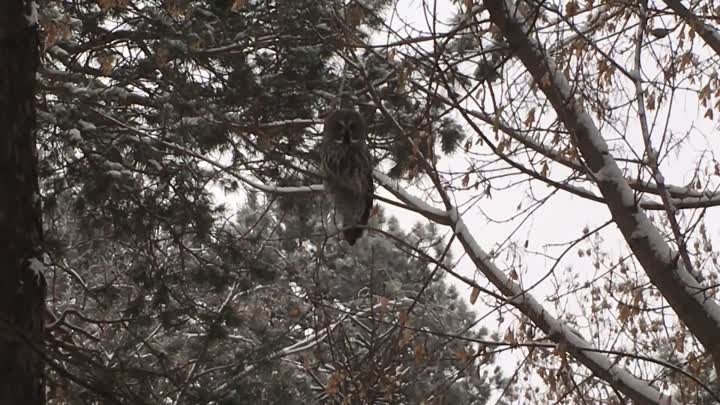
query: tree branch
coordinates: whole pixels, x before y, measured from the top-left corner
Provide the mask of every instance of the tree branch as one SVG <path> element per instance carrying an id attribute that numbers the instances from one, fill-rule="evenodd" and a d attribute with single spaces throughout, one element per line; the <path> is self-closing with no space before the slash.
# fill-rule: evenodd
<path id="1" fill-rule="evenodd" d="M 651 224 L 643 209 L 635 203 L 633 193 L 591 117 L 574 98 L 568 81 L 536 41 L 529 39 L 527 26 L 517 18 L 519 11 L 504 0 L 483 0 L 493 20 L 551 103 L 561 120 L 572 136 L 607 203 L 614 220 L 632 251 L 650 279 L 669 303 L 678 316 L 711 354 L 716 363 L 716 369 L 720 369 L 720 307 L 703 293 L 703 286 L 697 282 L 678 260 L 677 253 L 673 251 L 656 228 Z M 651 393 L 635 389 L 634 385 L 623 385 L 621 391 L 639 403 L 658 403 L 662 398 Z M 614 384 L 613 375 L 607 375 L 608 381 Z"/>

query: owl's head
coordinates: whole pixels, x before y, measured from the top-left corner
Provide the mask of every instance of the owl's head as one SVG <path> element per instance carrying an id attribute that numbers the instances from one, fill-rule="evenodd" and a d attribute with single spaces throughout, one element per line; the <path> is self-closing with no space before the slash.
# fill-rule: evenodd
<path id="1" fill-rule="evenodd" d="M 326 141 L 347 145 L 356 144 L 362 144 L 365 142 L 367 127 L 364 119 L 359 113 L 353 110 L 345 109 L 340 109 L 332 112 L 326 117 L 324 127 L 324 137 Z"/>

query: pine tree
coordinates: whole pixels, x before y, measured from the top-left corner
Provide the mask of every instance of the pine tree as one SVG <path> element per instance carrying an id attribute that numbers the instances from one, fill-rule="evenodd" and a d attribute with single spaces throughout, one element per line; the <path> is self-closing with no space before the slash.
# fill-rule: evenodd
<path id="1" fill-rule="evenodd" d="M 327 203 L 320 197 L 277 204 L 255 196 L 236 215 L 237 221 L 210 231 L 217 242 L 204 246 L 186 240 L 190 255 L 168 245 L 164 251 L 130 251 L 120 241 L 82 232 L 81 219 L 64 212 L 51 229 L 56 240 L 63 241 L 65 262 L 55 266 L 59 269 L 54 290 L 66 292 L 56 296 L 56 310 L 74 311 L 53 333 L 57 337 L 51 399 L 87 404 L 99 399 L 121 402 L 153 403 L 168 398 L 180 404 L 217 403 L 230 404 L 269 403 L 337 403 L 360 392 L 348 385 L 363 386 L 366 399 L 391 397 L 410 404 L 432 396 L 441 404 L 461 399 L 466 403 L 483 404 L 493 388 L 507 384 L 492 364 L 490 351 L 472 357 L 483 347 L 472 340 L 486 338 L 487 332 L 470 330 L 474 319 L 453 289 L 446 287 L 432 263 L 382 236 L 370 235 L 360 244 L 361 250 L 354 255 L 338 244 L 328 245 L 325 234 Z M 379 213 L 375 226 L 416 246 L 429 256 L 442 256 L 441 239 L 432 227 L 417 227 L 410 236 L 402 234 L 394 219 L 384 220 Z M 332 370 L 347 371 L 342 382 Z M 403 371 L 394 376 L 388 370 Z"/>
<path id="2" fill-rule="evenodd" d="M 384 72 L 376 54 L 355 52 L 345 36 L 348 27 L 360 40 L 368 40 L 373 28 L 382 26 L 380 11 L 389 1 L 369 1 L 339 10 L 332 1 L 145 1 L 141 5 L 119 0 L 94 2 L 52 3 L 41 12 L 46 31 L 40 112 L 41 174 L 49 232 L 46 245 L 52 261 L 51 301 L 53 314 L 49 355 L 52 403 L 89 404 L 99 400 L 118 403 L 307 403 L 316 398 L 328 404 L 360 391 L 347 391 L 329 367 L 358 369 L 367 396 L 417 401 L 432 394 L 436 400 L 464 398 L 481 404 L 501 376 L 486 378 L 478 372 L 481 360 L 491 363 L 492 355 L 467 356 L 479 345 L 465 342 L 472 316 L 442 283 L 425 256 L 413 257 L 413 249 L 441 258 L 444 252 L 426 248 L 442 244 L 434 229 L 419 228 L 409 237 L 390 221 L 376 220 L 378 226 L 411 245 L 372 236 L 353 254 L 330 238 L 329 208 L 320 196 L 286 197 L 252 194 L 244 180 L 288 186 L 319 183 L 315 154 L 320 118 L 340 101 L 358 106 L 371 122 L 371 143 L 378 161 L 392 161 L 394 175 L 418 174 L 418 157 L 404 133 L 410 131 L 420 153 L 432 155 L 436 143 L 445 152 L 453 152 L 462 138 L 459 128 L 421 94 L 405 86 L 409 67 L 399 64 Z M 371 78 L 382 79 L 382 98 L 401 126 L 370 107 L 376 101 L 365 90 Z M 339 326 L 310 350 L 317 359 L 285 351 L 312 335 L 320 336 L 331 322 Z M 367 343 L 344 346 L 345 358 L 333 358 L 333 350 L 347 332 Z M 397 376 L 397 390 L 378 378 L 390 366 L 408 370 Z M 350 352 L 372 353 L 373 363 L 353 363 Z M 345 318 L 342 308 L 355 314 L 363 326 Z M 387 337 L 382 341 L 365 330 L 368 326 Z M 408 311 L 406 325 L 397 324 L 402 310 Z M 229 206 L 240 195 L 243 201 L 239 208 Z M 387 306 L 379 316 L 376 305 Z M 369 69 L 351 68 L 355 62 Z M 375 353 L 367 344 L 383 349 Z"/>

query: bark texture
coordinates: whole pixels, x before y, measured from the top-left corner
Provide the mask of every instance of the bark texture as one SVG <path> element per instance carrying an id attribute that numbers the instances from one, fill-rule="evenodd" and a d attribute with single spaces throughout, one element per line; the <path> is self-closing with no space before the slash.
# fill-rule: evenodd
<path id="1" fill-rule="evenodd" d="M 42 230 L 39 192 L 36 168 L 36 149 L 34 135 L 35 118 L 34 101 L 35 76 L 39 62 L 37 26 L 31 26 L 27 17 L 31 12 L 31 2 L 24 0 L 2 0 L 0 4 L 0 405 L 44 405 L 44 370 L 41 352 L 43 337 L 43 320 L 45 304 L 45 283 L 39 263 Z"/>

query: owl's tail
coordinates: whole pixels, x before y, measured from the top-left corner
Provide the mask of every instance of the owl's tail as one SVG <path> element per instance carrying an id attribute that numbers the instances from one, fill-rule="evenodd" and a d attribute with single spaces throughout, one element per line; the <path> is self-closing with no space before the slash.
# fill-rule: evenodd
<path id="1" fill-rule="evenodd" d="M 370 215 L 373 207 L 373 193 L 374 187 L 371 174 L 369 177 L 369 188 L 370 192 L 366 194 L 365 201 L 365 206 L 362 214 L 358 222 L 358 225 L 366 226 L 368 224 Z M 352 246 L 364 233 L 365 229 L 360 227 L 351 227 L 343 231 L 343 238 Z"/>
<path id="2" fill-rule="evenodd" d="M 350 246 L 354 245 L 357 240 L 363 236 L 364 230 L 363 228 L 355 227 L 344 230 L 343 233 L 344 238 L 348 243 Z"/>

